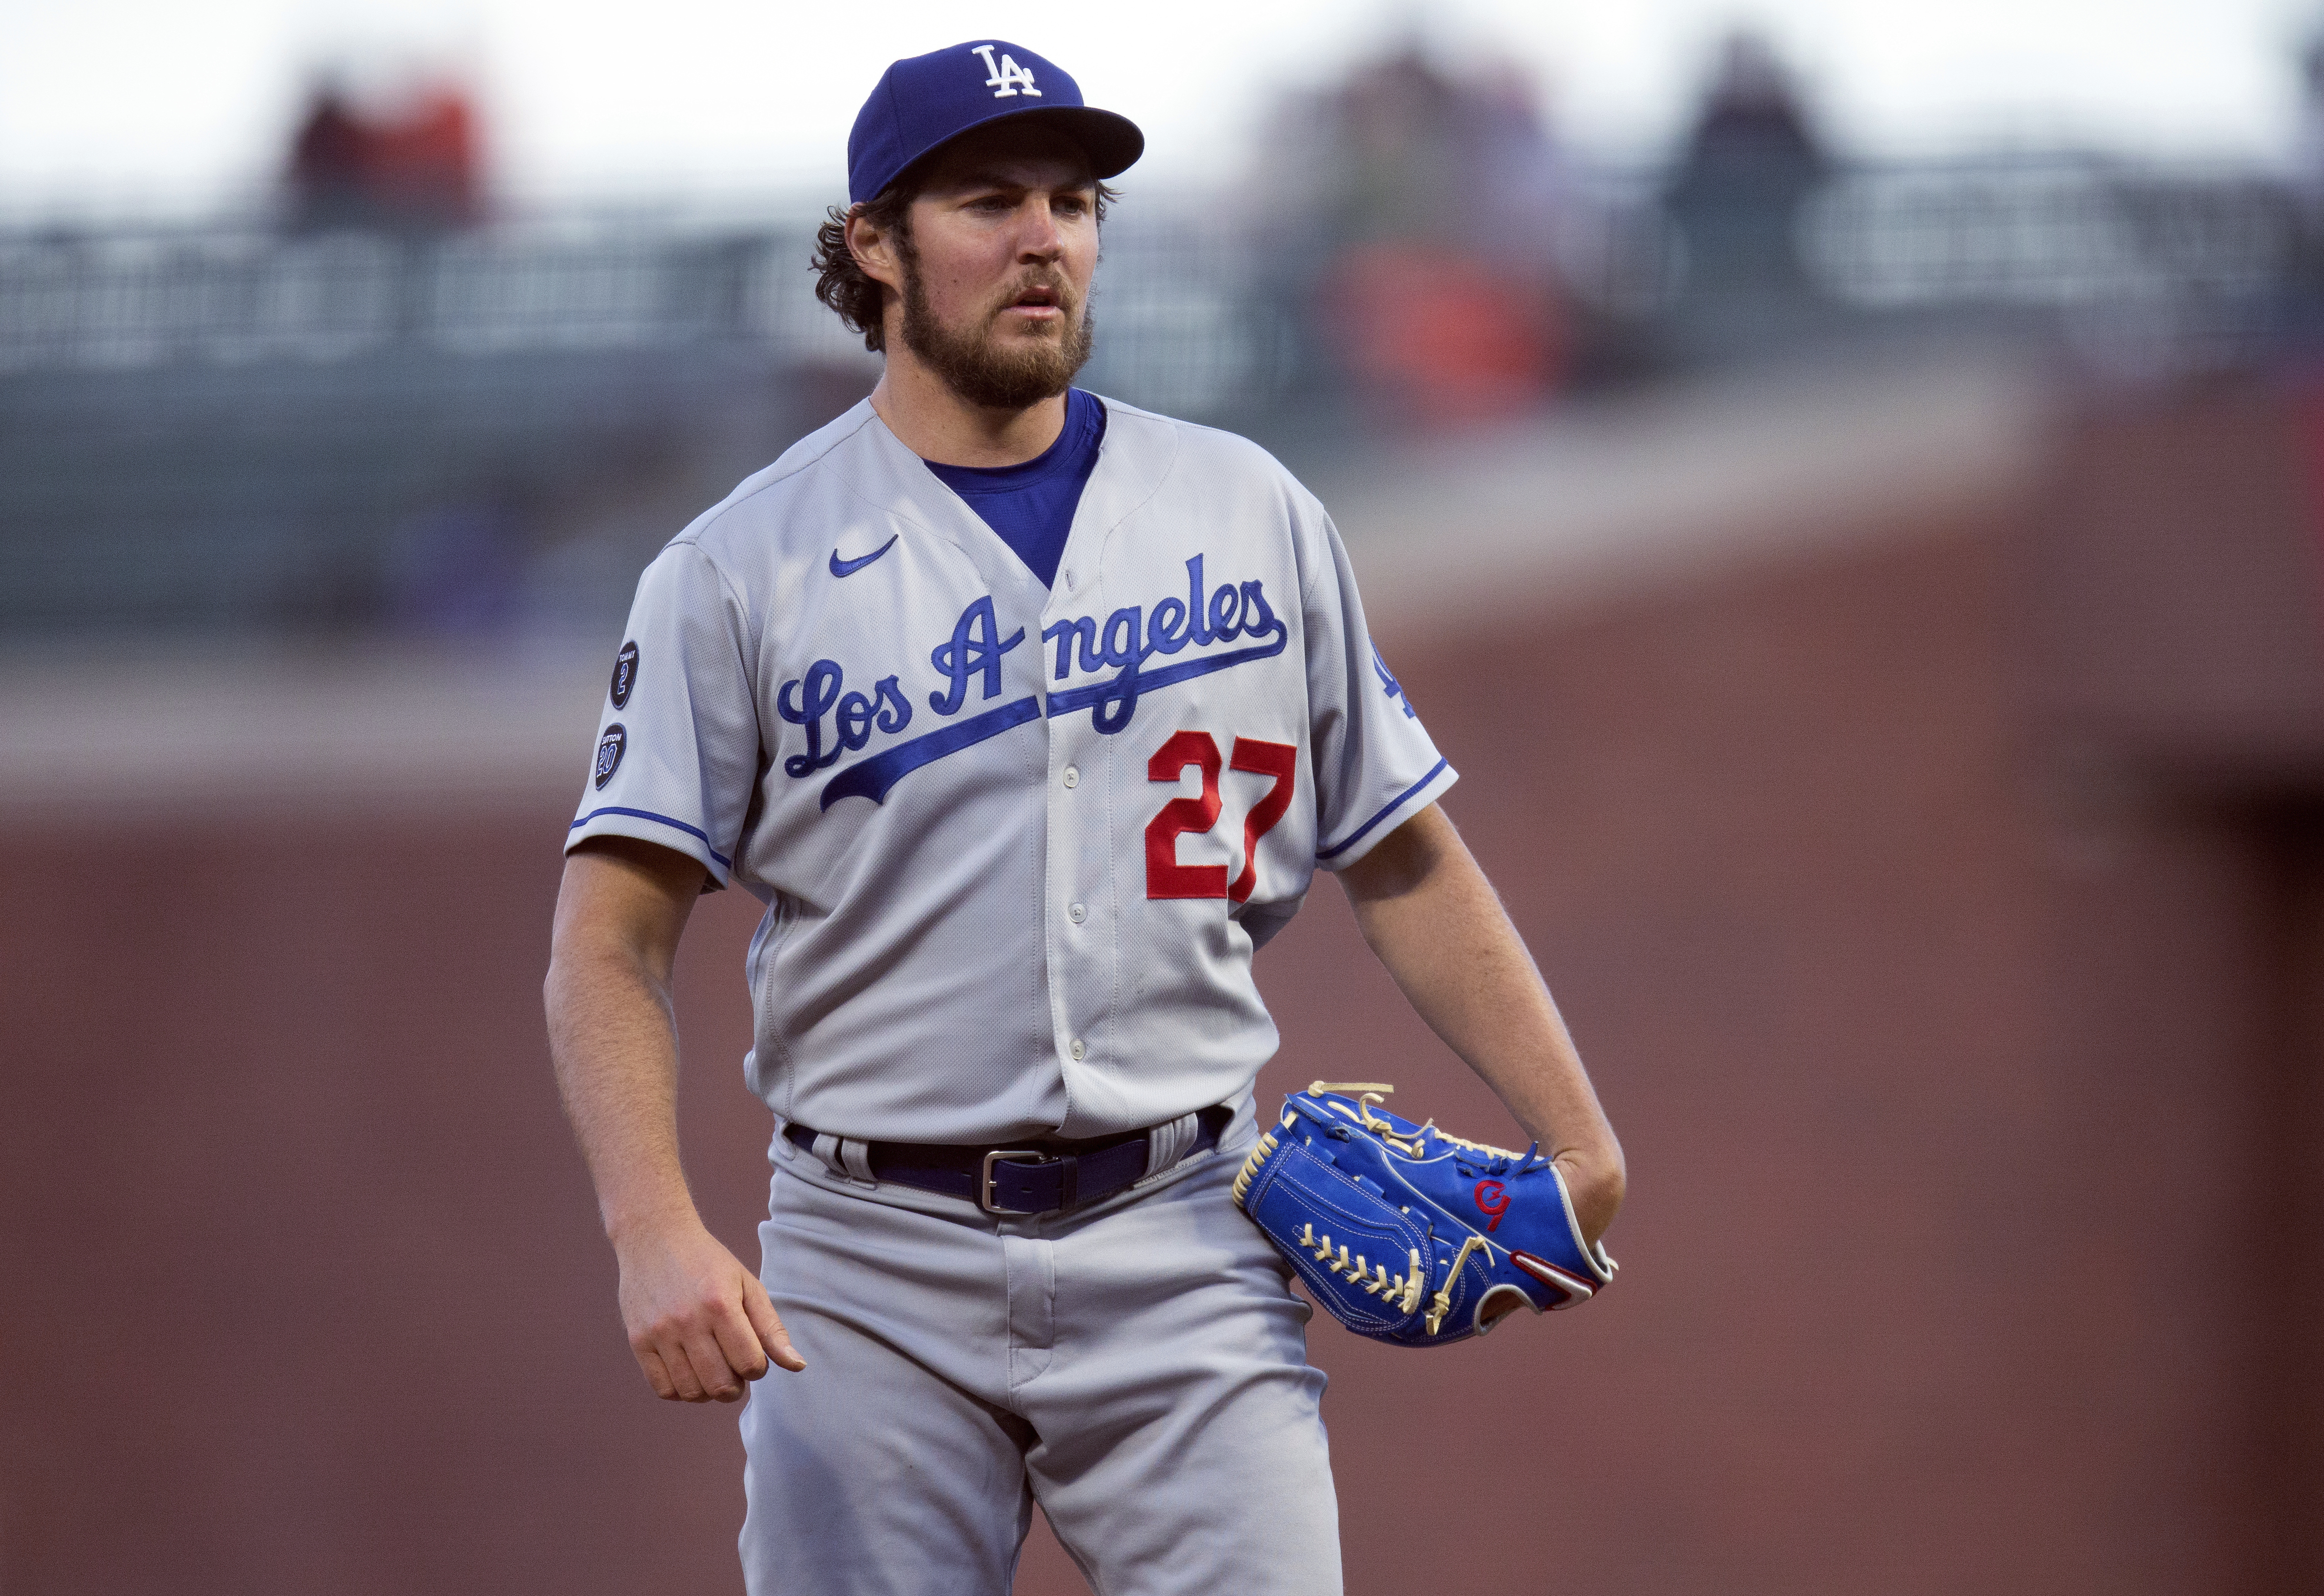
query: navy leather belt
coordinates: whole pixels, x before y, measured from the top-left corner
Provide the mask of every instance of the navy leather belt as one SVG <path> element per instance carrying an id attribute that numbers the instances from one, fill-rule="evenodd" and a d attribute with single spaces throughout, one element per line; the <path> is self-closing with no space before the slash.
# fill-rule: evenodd
<path id="1" fill-rule="evenodd" d="M 873 1141 L 866 1144 L 872 1177 L 974 1202 L 983 1211 L 996 1214 L 1029 1215 L 1055 1213 L 1111 1196 L 1145 1176 L 1149 1149 L 1149 1132 L 1140 1131 L 1084 1140 L 1055 1140 L 1030 1147 L 989 1147 Z M 1232 1112 L 1222 1105 L 1200 1111 L 1198 1130 L 1180 1158 L 1215 1146 Z M 796 1122 L 785 1126 L 784 1137 L 810 1152 L 820 1133 Z"/>

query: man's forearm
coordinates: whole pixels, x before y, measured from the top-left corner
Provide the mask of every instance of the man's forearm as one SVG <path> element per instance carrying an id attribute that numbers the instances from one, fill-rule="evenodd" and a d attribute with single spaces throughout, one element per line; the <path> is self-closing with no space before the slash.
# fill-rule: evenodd
<path id="1" fill-rule="evenodd" d="M 558 949 L 544 986 L 551 1053 L 563 1102 L 595 1185 L 606 1233 L 618 1245 L 626 1236 L 696 1216 L 679 1159 L 676 1120 L 677 1035 L 667 987 L 632 956 L 613 948 Z"/>
<path id="2" fill-rule="evenodd" d="M 1549 992 L 1494 891 L 1445 817 L 1433 807 L 1403 826 L 1349 872 L 1346 883 L 1362 934 L 1424 1021 L 1485 1081 L 1562 1168 L 1584 1235 L 1594 1241 L 1610 1222 L 1622 1200 L 1625 1175 L 1621 1151 Z"/>
<path id="3" fill-rule="evenodd" d="M 706 1229 L 687 1191 L 679 1161 L 675 1104 L 678 1045 L 669 986 L 678 943 L 703 880 L 699 863 L 670 851 L 617 839 L 604 839 L 568 858 L 552 937 L 551 964 L 544 989 L 553 1062 L 565 1103 L 598 1194 L 601 1213 L 620 1265 L 619 1300 L 632 1351 L 656 1395 L 676 1400 L 734 1400 L 773 1363 L 794 1370 L 803 1367 L 761 1281 Z"/>

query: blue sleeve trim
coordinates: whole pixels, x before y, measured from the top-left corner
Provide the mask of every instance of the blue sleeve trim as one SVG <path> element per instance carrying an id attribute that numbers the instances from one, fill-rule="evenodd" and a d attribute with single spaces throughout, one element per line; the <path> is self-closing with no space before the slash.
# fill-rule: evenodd
<path id="1" fill-rule="evenodd" d="M 673 827 L 702 841 L 720 868 L 732 871 L 732 861 L 716 851 L 705 832 L 693 826 L 669 816 L 638 808 L 609 805 L 594 810 L 574 821 L 568 830 L 576 830 L 602 816 L 617 815 L 646 819 Z"/>
<path id="2" fill-rule="evenodd" d="M 1449 760 L 1441 757 L 1436 764 L 1418 780 L 1393 799 L 1342 842 L 1317 853 L 1318 861 L 1329 860 L 1355 844 L 1414 796 L 1424 789 L 1449 767 Z"/>

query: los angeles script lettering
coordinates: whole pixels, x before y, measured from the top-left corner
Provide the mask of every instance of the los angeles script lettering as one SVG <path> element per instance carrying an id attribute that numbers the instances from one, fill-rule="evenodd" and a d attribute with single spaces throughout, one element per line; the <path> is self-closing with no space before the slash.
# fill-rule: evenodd
<path id="1" fill-rule="evenodd" d="M 1042 644 L 1056 644 L 1053 679 L 1064 683 L 1075 672 L 1112 671 L 1105 679 L 1049 696 L 1050 715 L 1088 706 L 1095 730 L 1111 735 L 1128 726 L 1143 689 L 1278 651 L 1288 636 L 1285 622 L 1273 612 L 1258 579 L 1206 588 L 1202 555 L 1187 560 L 1188 596 L 1117 609 L 1103 620 L 1082 616 L 1057 622 L 1041 633 Z M 915 710 L 896 673 L 877 678 L 870 693 L 847 689 L 841 664 L 826 659 L 815 660 L 802 678 L 784 682 L 775 705 L 784 721 L 805 728 L 806 750 L 783 761 L 786 775 L 803 779 L 867 746 L 875 730 L 893 735 L 911 724 Z M 939 717 L 955 716 L 968 702 L 972 685 L 987 702 L 1002 692 L 1001 659 L 1026 640 L 1022 626 L 1002 639 L 991 595 L 975 599 L 962 611 L 948 638 L 931 650 L 929 660 L 945 686 L 927 695 L 927 704 Z M 1257 645 L 1157 672 L 1144 669 L 1155 655 L 1174 656 L 1191 647 L 1204 650 L 1238 640 Z"/>

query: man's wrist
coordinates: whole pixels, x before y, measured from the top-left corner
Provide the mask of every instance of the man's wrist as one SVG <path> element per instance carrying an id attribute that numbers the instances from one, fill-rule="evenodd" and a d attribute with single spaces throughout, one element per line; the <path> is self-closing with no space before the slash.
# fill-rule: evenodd
<path id="1" fill-rule="evenodd" d="M 702 1222 L 689 1197 L 681 1195 L 677 1200 L 662 1199 L 616 1207 L 609 1205 L 602 1211 L 606 1236 L 617 1251 L 684 1231 L 702 1230 Z"/>
<path id="2" fill-rule="evenodd" d="M 1595 1243 L 1610 1224 L 1623 1200 L 1625 1179 L 1619 1158 L 1591 1159 L 1570 1149 L 1554 1158 L 1564 1181 L 1576 1221 L 1585 1240 Z"/>

